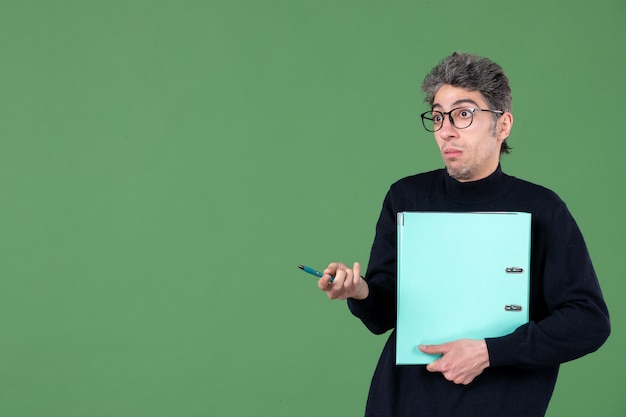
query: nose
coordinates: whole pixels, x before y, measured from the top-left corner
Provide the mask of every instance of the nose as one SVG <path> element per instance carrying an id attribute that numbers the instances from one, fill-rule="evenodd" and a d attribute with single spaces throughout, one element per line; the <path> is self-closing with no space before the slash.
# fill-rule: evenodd
<path id="1" fill-rule="evenodd" d="M 458 133 L 457 129 L 453 125 L 451 121 L 450 114 L 445 114 L 443 119 L 442 126 L 436 133 L 443 139 L 448 140 L 457 137 Z M 446 121 L 446 115 L 447 117 L 447 124 Z"/>

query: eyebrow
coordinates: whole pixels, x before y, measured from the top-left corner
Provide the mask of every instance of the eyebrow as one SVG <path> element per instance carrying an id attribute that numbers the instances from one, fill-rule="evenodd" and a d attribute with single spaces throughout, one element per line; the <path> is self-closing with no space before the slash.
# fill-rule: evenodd
<path id="1" fill-rule="evenodd" d="M 476 107 L 480 107 L 480 105 L 475 101 L 471 99 L 467 98 L 463 99 L 459 99 L 452 103 L 453 108 L 458 105 L 468 103 L 475 105 Z M 432 108 L 433 109 L 436 107 L 443 107 L 441 104 L 437 103 L 433 103 Z"/>

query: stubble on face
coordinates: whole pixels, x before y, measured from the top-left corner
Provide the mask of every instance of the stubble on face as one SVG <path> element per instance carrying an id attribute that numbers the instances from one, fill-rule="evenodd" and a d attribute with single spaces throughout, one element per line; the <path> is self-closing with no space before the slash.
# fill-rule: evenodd
<path id="1" fill-rule="evenodd" d="M 446 170 L 450 176 L 458 181 L 468 181 L 472 178 L 473 174 L 473 170 L 466 166 L 462 166 L 456 167 L 452 166 L 450 163 L 446 163 Z"/>
<path id="2" fill-rule="evenodd" d="M 487 162 L 481 158 L 477 159 L 474 158 L 469 160 L 463 161 L 462 158 L 457 158 L 453 157 L 447 158 L 443 153 L 443 148 L 442 150 L 442 154 L 448 174 L 453 178 L 459 181 L 469 181 L 477 177 L 484 168 L 484 164 Z M 491 134 L 488 141 L 480 143 L 472 152 L 475 156 L 481 156 L 491 155 L 495 152 L 500 152 L 496 149 L 500 146 L 497 141 L 494 133 L 494 129 L 490 129 Z M 457 148 L 465 152 L 467 150 L 460 146 L 454 146 Z"/>

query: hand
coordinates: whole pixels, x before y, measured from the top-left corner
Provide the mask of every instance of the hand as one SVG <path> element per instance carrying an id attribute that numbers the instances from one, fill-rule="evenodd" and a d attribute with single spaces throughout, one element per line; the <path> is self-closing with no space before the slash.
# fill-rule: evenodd
<path id="1" fill-rule="evenodd" d="M 329 264 L 327 268 L 323 271 L 324 275 L 318 281 L 318 287 L 325 292 L 330 299 L 337 299 L 344 300 L 348 298 L 365 299 L 369 294 L 369 288 L 367 282 L 360 276 L 360 264 L 355 262 L 352 269 L 342 263 L 333 262 Z M 331 276 L 335 277 L 332 283 L 330 282 Z"/>
<path id="2" fill-rule="evenodd" d="M 489 356 L 485 340 L 478 340 L 463 339 L 438 345 L 420 345 L 419 348 L 422 352 L 430 354 L 444 354 L 441 358 L 427 365 L 427 370 L 431 372 L 441 372 L 446 379 L 455 383 L 465 385 L 469 384 L 489 366 Z"/>

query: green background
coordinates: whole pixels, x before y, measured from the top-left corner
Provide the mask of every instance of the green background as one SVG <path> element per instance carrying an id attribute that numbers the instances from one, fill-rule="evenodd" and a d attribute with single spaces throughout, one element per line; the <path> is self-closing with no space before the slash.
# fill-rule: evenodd
<path id="1" fill-rule="evenodd" d="M 295 269 L 300 262 L 322 269 L 331 260 L 367 262 L 375 223 L 386 188 L 401 176 L 442 167 L 432 136 L 422 129 L 418 114 L 425 110 L 419 84 L 433 65 L 456 49 L 487 55 L 505 67 L 513 87 L 515 124 L 510 141 L 515 150 L 502 161 L 505 172 L 552 188 L 566 201 L 584 233 L 612 315 L 613 334 L 600 351 L 563 366 L 548 416 L 626 416 L 623 382 L 626 320 L 624 185 L 625 8 L 625 0 L 558 1 L 290 0 L 98 0 L 0 0 L 0 416 L 362 416 L 370 379 L 385 337 L 371 335 L 341 302 L 328 302 L 311 277 Z"/>

